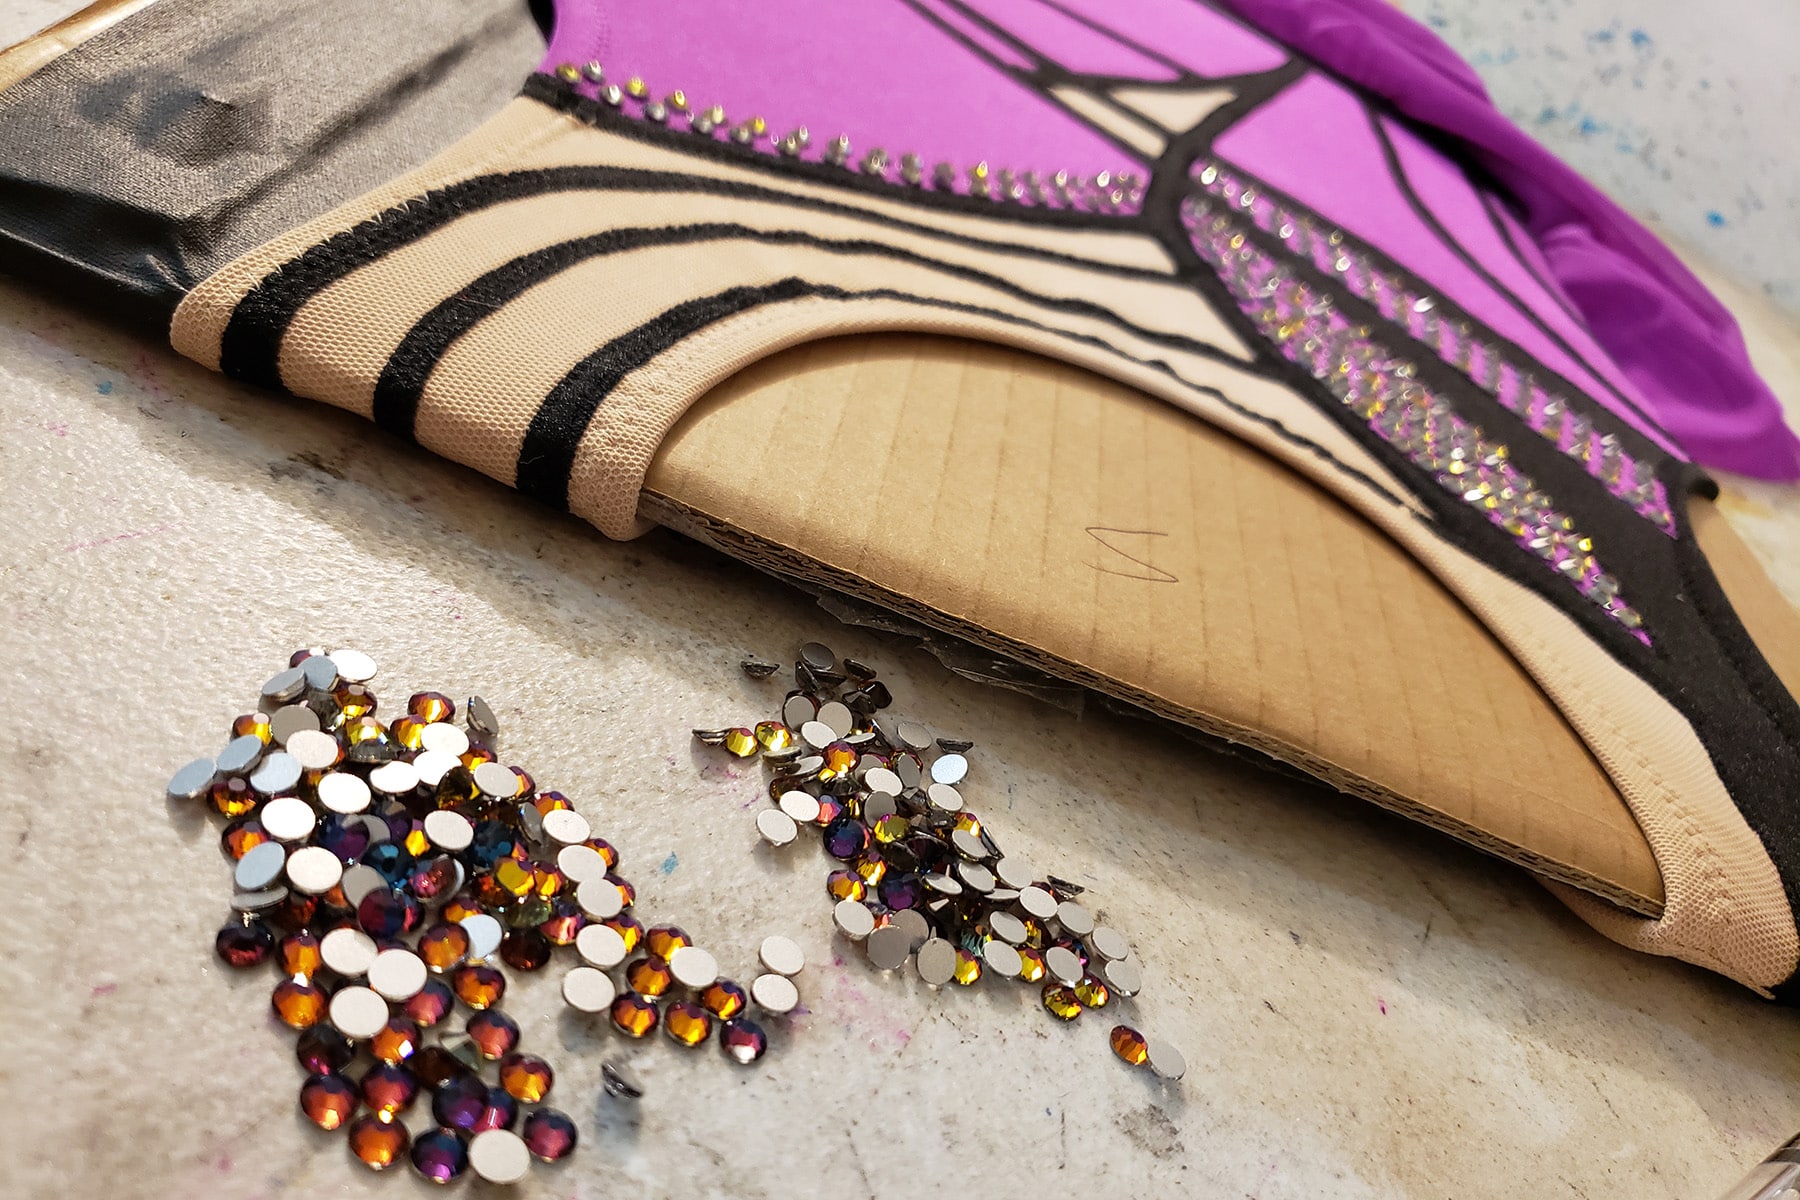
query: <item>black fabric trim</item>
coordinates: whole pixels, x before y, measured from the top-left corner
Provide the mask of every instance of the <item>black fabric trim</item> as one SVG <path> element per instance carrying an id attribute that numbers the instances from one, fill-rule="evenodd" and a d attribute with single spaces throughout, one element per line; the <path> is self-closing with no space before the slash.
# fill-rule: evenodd
<path id="1" fill-rule="evenodd" d="M 538 249 L 493 269 L 437 305 L 414 325 L 383 369 L 374 393 L 374 420 L 391 431 L 411 438 L 418 401 L 430 372 L 450 345 L 468 329 L 539 282 L 584 261 L 641 247 L 686 244 L 719 240 L 749 240 L 771 245 L 809 246 L 837 254 L 879 256 L 926 266 L 947 276 L 973 281 L 1038 306 L 1102 321 L 1143 338 L 1240 369 L 1254 371 L 1255 367 L 1208 344 L 1145 329 L 1092 302 L 1048 296 L 991 274 L 868 239 L 829 239 L 796 230 L 765 231 L 737 223 L 717 222 L 685 226 L 619 228 Z"/>
<path id="2" fill-rule="evenodd" d="M 1594 377 L 1599 384 L 1635 416 L 1673 442 L 1672 438 L 1656 419 L 1622 391 L 1507 286 L 1478 261 L 1450 232 L 1414 188 L 1381 117 L 1365 100 L 1365 113 L 1382 151 L 1390 175 L 1408 205 L 1452 254 L 1544 336 Z M 1594 410 L 1586 415 L 1600 417 L 1613 433 L 1636 436 L 1661 457 L 1668 452 L 1654 446 L 1580 389 L 1519 346 L 1518 352 L 1532 361 L 1535 369 L 1561 384 L 1574 400 Z M 1443 301 L 1442 288 L 1433 288 L 1434 296 Z M 1476 321 L 1465 313 L 1464 319 Z"/>
<path id="3" fill-rule="evenodd" d="M 772 284 L 728 289 L 718 295 L 685 302 L 605 345 L 578 364 L 550 392 L 531 425 L 517 464 L 515 487 L 559 508 L 566 508 L 568 482 L 578 444 L 599 405 L 624 376 L 688 336 L 713 323 L 762 304 L 807 297 L 843 300 L 891 299 L 946 311 L 979 315 L 1103 350 L 1126 362 L 1159 371 L 1194 391 L 1211 397 L 1236 414 L 1264 426 L 1290 444 L 1307 451 L 1394 505 L 1404 503 L 1374 479 L 1335 458 L 1328 450 L 1269 417 L 1239 405 L 1216 388 L 1184 380 L 1162 361 L 1136 359 L 1099 339 L 1062 330 L 1004 312 L 885 288 L 854 291 L 790 278 Z"/>

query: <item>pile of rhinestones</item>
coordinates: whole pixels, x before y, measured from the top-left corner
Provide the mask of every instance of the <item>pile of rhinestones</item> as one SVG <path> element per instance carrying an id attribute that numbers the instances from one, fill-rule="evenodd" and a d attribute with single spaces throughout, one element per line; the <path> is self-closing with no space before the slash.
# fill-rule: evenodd
<path id="1" fill-rule="evenodd" d="M 873 668 L 814 642 L 804 645 L 793 669 L 797 687 L 786 694 L 778 718 L 746 726 L 694 730 L 697 739 L 743 759 L 759 756 L 771 772 L 767 795 L 774 804 L 756 815 L 757 831 L 773 847 L 794 844 L 803 828 L 817 832 L 825 853 L 840 863 L 825 879 L 838 932 L 862 946 L 871 965 L 886 972 L 912 968 L 931 987 L 972 986 L 986 975 L 1040 986 L 1043 1008 L 1064 1022 L 1137 995 L 1141 974 L 1124 935 L 1098 921 L 1081 899 L 1082 887 L 1038 871 L 1021 856 L 1005 854 L 959 790 L 969 771 L 970 742 L 933 735 L 925 725 L 887 715 L 893 696 Z M 1119 1059 L 1173 1081 L 1186 1072 L 1185 1059 L 1173 1045 L 1120 1023 L 1109 1036 Z M 742 668 L 754 678 L 771 677 L 778 664 L 747 659 Z"/>
<path id="2" fill-rule="evenodd" d="M 783 936 L 766 939 L 760 956 L 768 971 L 746 989 L 719 977 L 716 961 L 676 926 L 645 927 L 632 913 L 636 889 L 614 871 L 619 856 L 559 792 L 539 789 L 527 771 L 496 759 L 497 720 L 489 704 L 472 696 L 461 710 L 441 692 L 414 693 L 403 714 L 384 720 L 371 684 L 377 665 L 360 651 L 307 649 L 263 685 L 259 709 L 236 718 L 223 751 L 180 768 L 167 788 L 172 800 L 207 805 L 225 819 L 220 844 L 234 871 L 233 916 L 215 937 L 217 957 L 234 968 L 277 967 L 271 1006 L 279 1021 L 300 1032 L 295 1053 L 306 1074 L 299 1096 L 302 1111 L 323 1130 L 345 1129 L 352 1156 L 377 1171 L 408 1159 L 424 1179 L 441 1185 L 471 1172 L 490 1183 L 514 1183 L 528 1176 L 532 1159 L 555 1163 L 575 1149 L 578 1128 L 567 1115 L 544 1104 L 555 1082 L 550 1063 L 520 1049 L 520 1026 L 500 1008 L 512 970 L 541 971 L 559 947 L 572 947 L 583 961 L 563 977 L 562 996 L 578 1012 L 607 1015 L 617 1032 L 641 1038 L 660 1026 L 677 1044 L 693 1048 L 718 1035 L 728 1060 L 750 1064 L 766 1052 L 768 1036 L 744 1014 L 749 1002 L 778 1015 L 798 1006 L 799 947 Z M 623 1068 L 607 1064 L 606 1091 L 629 1100 L 640 1094 Z M 432 1124 L 415 1135 L 402 1120 L 426 1091 Z M 606 972 L 623 964 L 625 989 Z"/>

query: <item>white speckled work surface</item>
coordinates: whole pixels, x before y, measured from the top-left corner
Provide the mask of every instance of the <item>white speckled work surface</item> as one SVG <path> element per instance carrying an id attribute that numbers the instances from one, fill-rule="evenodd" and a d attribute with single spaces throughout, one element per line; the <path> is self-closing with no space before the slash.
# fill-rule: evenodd
<path id="1" fill-rule="evenodd" d="M 637 1046 L 563 1011 L 552 973 L 516 979 L 506 1007 L 559 1072 L 553 1102 L 578 1119 L 583 1147 L 560 1169 L 536 1168 L 522 1195 L 566 1197 L 1200 1196 L 1209 1198 L 1670 1197 L 1707 1200 L 1800 1125 L 1800 1022 L 1723 979 L 1605 943 L 1521 873 L 1361 804 L 1201 753 L 1147 725 L 1090 712 L 1081 718 L 957 678 L 903 640 L 842 628 L 794 591 L 664 533 L 622 545 L 337 412 L 241 387 L 9 283 L 0 283 L 0 704 L 9 743 L 0 783 L 0 1020 L 0 1197 L 422 1196 L 419 1179 L 374 1177 L 298 1114 L 291 1034 L 268 1016 L 269 971 L 231 972 L 211 952 L 230 889 L 213 819 L 161 796 L 173 769 L 220 744 L 226 726 L 297 645 L 348 642 L 376 655 L 388 703 L 422 686 L 486 694 L 506 724 L 504 755 L 570 795 L 619 848 L 645 918 L 681 923 L 741 979 L 766 933 L 788 932 L 807 950 L 802 1015 L 777 1023 L 770 1056 L 750 1070 L 658 1038 Z M 1124 1068 L 1106 1049 L 1107 1013 L 1059 1026 L 1025 988 L 988 985 L 934 994 L 912 977 L 877 975 L 831 930 L 825 856 L 809 845 L 773 854 L 754 839 L 762 776 L 694 745 L 689 728 L 772 713 L 784 689 L 740 674 L 745 652 L 781 658 L 813 636 L 882 667 L 903 711 L 976 743 L 967 794 L 1006 847 L 1091 888 L 1095 905 L 1136 944 L 1147 981 L 1129 1019 L 1181 1045 L 1192 1067 L 1179 1087 Z M 1728 509 L 1795 597 L 1800 502 L 1791 488 L 1740 489 Z M 636 1106 L 600 1094 L 600 1063 L 627 1057 L 648 1088 Z M 1771 320 L 1752 338 L 1785 389 L 1793 334 Z"/>

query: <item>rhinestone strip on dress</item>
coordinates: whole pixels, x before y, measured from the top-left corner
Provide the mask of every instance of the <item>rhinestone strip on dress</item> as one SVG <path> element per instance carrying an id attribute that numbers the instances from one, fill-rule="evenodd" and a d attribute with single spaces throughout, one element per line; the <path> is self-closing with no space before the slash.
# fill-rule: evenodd
<path id="1" fill-rule="evenodd" d="M 1416 366 L 1377 339 L 1371 328 L 1354 325 L 1336 310 L 1331 296 L 1301 280 L 1247 236 L 1248 220 L 1202 190 L 1188 196 L 1181 211 L 1194 248 L 1217 272 L 1240 307 L 1287 358 L 1313 375 L 1373 430 L 1451 493 L 1473 506 L 1644 644 L 1651 645 L 1640 614 L 1622 599 L 1618 580 L 1602 568 L 1588 537 L 1530 479 L 1509 462 L 1508 450 L 1455 412 L 1449 402 L 1415 379 Z"/>
<path id="2" fill-rule="evenodd" d="M 1329 228 L 1244 181 L 1216 160 L 1202 160 L 1195 165 L 1196 178 L 1206 192 L 1236 206 L 1262 230 L 1278 236 L 1287 248 L 1322 271 L 1341 280 L 1347 290 L 1376 307 L 1388 319 L 1427 346 L 1522 419 L 1525 425 L 1581 464 L 1591 476 L 1670 537 L 1678 534 L 1666 489 L 1650 467 L 1623 450 L 1614 434 L 1602 433 L 1590 419 L 1573 410 L 1568 399 L 1542 384 L 1503 342 L 1466 320 L 1453 320 L 1439 314 L 1439 299 L 1415 288 L 1379 252 L 1336 228 Z"/>
<path id="3" fill-rule="evenodd" d="M 952 163 L 940 160 L 927 171 L 924 159 L 912 151 L 893 155 L 880 146 L 855 156 L 850 137 L 841 133 L 822 144 L 816 161 L 890 183 L 1034 207 L 1128 216 L 1141 211 L 1145 180 L 1141 172 L 1104 170 L 1088 176 L 1065 170 L 1045 172 L 991 166 L 985 159 L 961 171 Z M 644 79 L 632 75 L 622 84 L 611 82 L 602 63 L 591 61 L 583 65 L 562 63 L 551 76 L 577 94 L 630 116 L 673 128 L 682 120 L 693 134 L 712 140 L 725 139 L 742 146 L 796 161 L 811 152 L 814 138 L 804 125 L 777 136 L 760 115 L 731 122 L 721 105 L 701 107 L 691 102 L 685 90 L 677 89 L 656 100 Z"/>

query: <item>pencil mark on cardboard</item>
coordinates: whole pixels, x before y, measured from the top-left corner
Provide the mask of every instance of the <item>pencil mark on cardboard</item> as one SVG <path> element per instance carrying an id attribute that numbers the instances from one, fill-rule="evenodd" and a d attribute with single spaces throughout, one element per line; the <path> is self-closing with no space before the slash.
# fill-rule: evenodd
<path id="1" fill-rule="evenodd" d="M 1146 558 L 1132 553 L 1110 539 L 1143 538 L 1160 538 L 1169 536 L 1166 532 L 1145 530 L 1131 530 L 1100 526 L 1088 526 L 1084 531 L 1106 548 L 1134 566 L 1124 567 L 1102 563 L 1089 564 L 1099 571 L 1127 578 L 1159 583 L 1180 583 L 1176 576 L 1150 563 Z M 1147 544 L 1141 547 L 1146 557 L 1150 551 Z"/>

